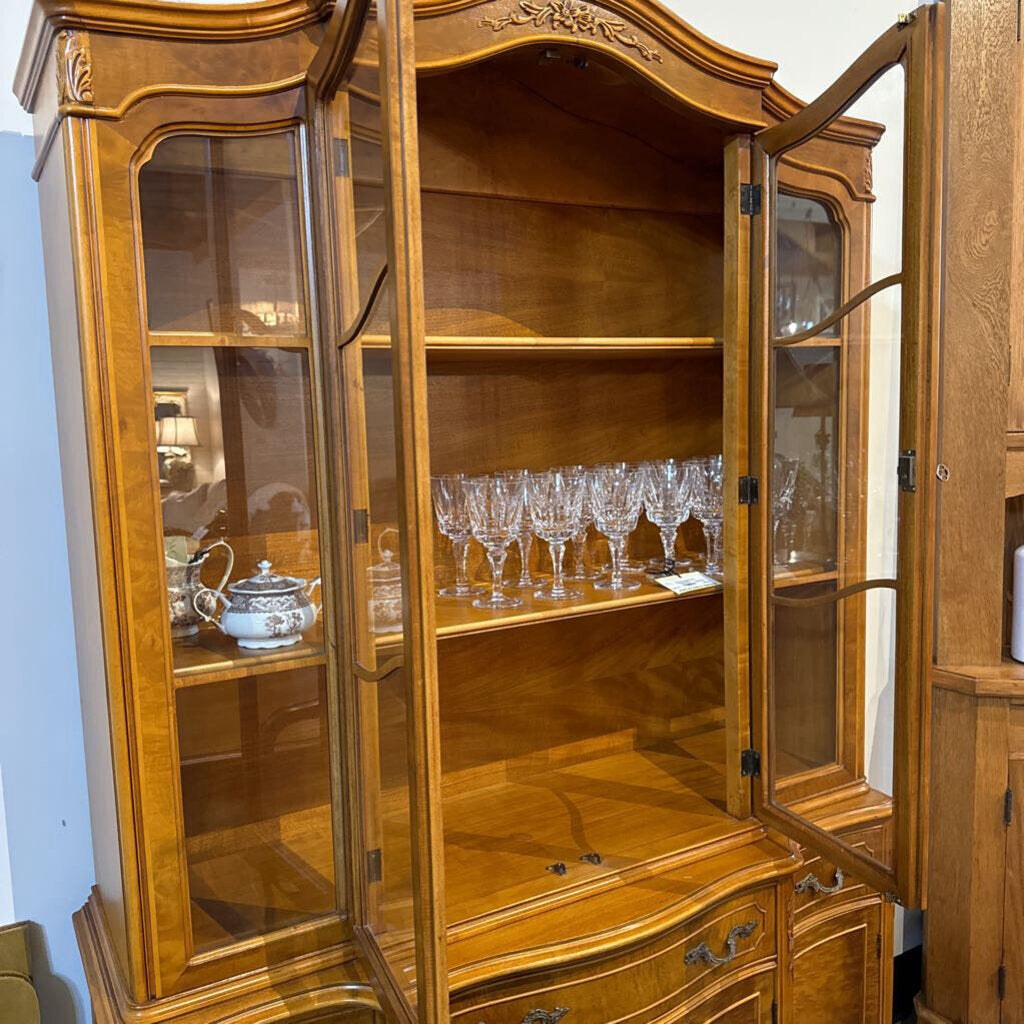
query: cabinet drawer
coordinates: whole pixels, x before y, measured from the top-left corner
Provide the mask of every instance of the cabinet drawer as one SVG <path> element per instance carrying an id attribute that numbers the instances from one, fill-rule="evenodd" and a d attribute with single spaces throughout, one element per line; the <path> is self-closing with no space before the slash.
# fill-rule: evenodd
<path id="1" fill-rule="evenodd" d="M 775 955 L 776 906 L 774 888 L 758 889 L 717 905 L 699 916 L 627 952 L 487 988 L 453 999 L 452 1020 L 458 1024 L 553 1024 L 564 1019 L 565 1024 L 604 1024 L 608 1022 L 642 1024 L 653 1021 L 698 994 L 702 986 L 716 984 L 735 970 Z"/>
<path id="2" fill-rule="evenodd" d="M 858 899 L 873 891 L 826 859 L 804 850 L 805 864 L 793 875 L 794 893 L 794 914 L 797 921 L 824 908 L 826 901 L 830 901 L 830 905 Z M 845 834 L 844 839 L 854 847 L 870 854 L 878 859 L 886 858 L 887 824 L 880 824 Z"/>

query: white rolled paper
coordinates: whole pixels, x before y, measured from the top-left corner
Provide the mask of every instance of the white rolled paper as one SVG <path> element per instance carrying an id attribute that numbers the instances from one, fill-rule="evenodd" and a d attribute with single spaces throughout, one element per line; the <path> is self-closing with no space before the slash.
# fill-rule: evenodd
<path id="1" fill-rule="evenodd" d="M 1024 662 L 1024 544 L 1014 551 L 1013 562 L 1013 594 L 1011 644 L 1011 654 L 1013 659 L 1019 662 Z"/>

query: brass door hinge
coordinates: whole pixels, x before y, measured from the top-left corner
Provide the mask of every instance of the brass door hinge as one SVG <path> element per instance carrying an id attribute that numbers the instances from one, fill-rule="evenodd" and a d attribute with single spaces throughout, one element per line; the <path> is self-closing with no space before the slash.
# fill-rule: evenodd
<path id="1" fill-rule="evenodd" d="M 334 138 L 334 172 L 336 177 L 348 177 L 350 172 L 349 161 L 349 149 L 348 140 L 344 138 Z"/>
<path id="2" fill-rule="evenodd" d="M 380 848 L 367 851 L 366 857 L 367 873 L 368 882 L 375 883 L 382 881 L 382 852 Z"/>
<path id="3" fill-rule="evenodd" d="M 745 215 L 752 216 L 760 214 L 762 209 L 762 186 L 744 183 L 740 187 L 740 212 Z"/>
<path id="4" fill-rule="evenodd" d="M 1003 818 L 1004 826 L 1008 827 L 1012 824 L 1013 816 L 1013 789 L 1008 787 L 1004 794 Z"/>

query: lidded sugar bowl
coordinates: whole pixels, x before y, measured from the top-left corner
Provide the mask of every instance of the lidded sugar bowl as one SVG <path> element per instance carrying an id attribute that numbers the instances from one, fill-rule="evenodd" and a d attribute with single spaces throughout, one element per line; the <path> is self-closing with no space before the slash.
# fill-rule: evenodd
<path id="1" fill-rule="evenodd" d="M 394 553 L 384 539 L 391 533 L 397 541 L 399 533 L 391 527 L 381 531 L 377 545 L 382 560 L 368 567 L 367 574 L 370 589 L 369 602 L 372 633 L 379 634 L 401 632 L 403 625 L 402 580 L 400 564 L 394 560 Z"/>
<path id="2" fill-rule="evenodd" d="M 301 640 L 302 634 L 315 623 L 322 606 L 313 604 L 311 594 L 320 584 L 320 576 L 311 581 L 272 573 L 270 561 L 264 560 L 258 563 L 259 575 L 229 585 L 230 598 L 221 590 L 205 589 L 196 594 L 193 603 L 202 618 L 216 626 L 222 633 L 235 639 L 240 647 L 250 649 L 267 649 L 295 644 Z M 202 602 L 206 594 L 220 601 L 224 608 L 218 620 L 203 611 Z"/>

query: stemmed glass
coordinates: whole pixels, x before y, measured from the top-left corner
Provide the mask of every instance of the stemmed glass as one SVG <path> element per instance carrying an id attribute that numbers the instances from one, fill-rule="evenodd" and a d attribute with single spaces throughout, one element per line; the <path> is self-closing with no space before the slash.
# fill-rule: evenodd
<path id="1" fill-rule="evenodd" d="M 773 527 L 772 541 L 773 551 L 773 561 L 776 566 L 784 566 L 784 560 L 780 558 L 780 552 L 776 543 L 776 537 L 780 523 L 789 512 L 793 503 L 800 460 L 775 456 L 773 463 L 772 490 L 772 505 Z"/>
<path id="2" fill-rule="evenodd" d="M 574 560 L 572 573 L 566 577 L 575 582 L 595 580 L 599 574 L 589 564 L 588 528 L 594 521 L 586 479 L 589 469 L 581 464 L 573 467 L 581 479 L 583 498 L 579 520 L 579 525 L 572 539 Z"/>
<path id="3" fill-rule="evenodd" d="M 707 553 L 705 574 L 720 581 L 723 577 L 721 544 L 722 538 L 722 522 L 724 510 L 722 483 L 722 455 L 715 455 L 710 457 L 694 460 L 690 464 L 689 472 L 693 485 L 693 514 L 702 522 L 707 541 Z"/>
<path id="4" fill-rule="evenodd" d="M 671 572 L 677 567 L 687 567 L 693 563 L 689 558 L 676 559 L 674 552 L 678 528 L 690 516 L 692 476 L 686 472 L 685 464 L 673 459 L 645 463 L 642 467 L 644 506 L 647 519 L 659 529 L 664 553 L 664 563 L 652 566 L 659 571 Z"/>
<path id="5" fill-rule="evenodd" d="M 620 591 L 640 588 L 639 580 L 626 581 L 623 576 L 623 567 L 626 539 L 637 526 L 642 502 L 642 473 L 626 463 L 611 463 L 594 467 L 586 478 L 596 528 L 608 537 L 611 554 L 611 572 L 608 580 L 603 579 L 594 584 L 596 588 Z"/>
<path id="6" fill-rule="evenodd" d="M 455 586 L 438 589 L 438 595 L 448 597 L 465 597 L 484 593 L 483 588 L 470 585 L 467 570 L 468 550 L 471 533 L 469 511 L 466 497 L 462 484 L 466 477 L 462 473 L 435 476 L 431 478 L 431 492 L 436 516 L 440 532 L 451 541 L 456 570 Z"/>
<path id="7" fill-rule="evenodd" d="M 521 599 L 503 594 L 503 574 L 508 546 L 520 530 L 526 486 L 521 478 L 497 475 L 466 478 L 462 483 L 469 511 L 472 534 L 485 548 L 492 571 L 491 593 L 487 598 L 480 597 L 472 602 L 474 607 L 488 609 L 516 608 L 522 604 Z"/>
<path id="8" fill-rule="evenodd" d="M 551 469 L 544 472 L 527 474 L 528 501 L 531 508 L 533 527 L 538 536 L 549 544 L 553 568 L 553 578 L 550 587 L 534 591 L 534 597 L 543 600 L 559 601 L 581 597 L 580 592 L 568 589 L 564 586 L 563 565 L 565 543 L 578 532 L 583 502 L 585 481 L 574 466 Z"/>
<path id="9" fill-rule="evenodd" d="M 495 475 L 512 480 L 518 480 L 523 482 L 524 490 L 524 504 L 518 532 L 514 538 L 519 551 L 521 566 L 519 579 L 511 586 L 518 589 L 526 589 L 536 586 L 539 581 L 533 579 L 530 570 L 530 560 L 533 543 L 533 531 L 528 488 L 526 484 L 527 470 L 508 470 L 501 471 Z"/>

